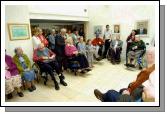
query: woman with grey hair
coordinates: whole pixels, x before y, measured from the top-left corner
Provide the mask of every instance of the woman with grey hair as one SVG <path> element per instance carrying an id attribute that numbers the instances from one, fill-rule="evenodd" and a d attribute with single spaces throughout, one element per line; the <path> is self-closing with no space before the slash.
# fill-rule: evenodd
<path id="1" fill-rule="evenodd" d="M 35 90 L 36 90 L 35 83 L 34 84 L 35 75 L 34 70 L 31 69 L 31 64 L 29 59 L 25 53 L 24 55 L 22 48 L 20 47 L 18 47 L 14 49 L 15 53 L 15 54 L 13 58 L 14 62 L 16 65 L 20 74 L 21 74 L 23 81 L 25 81 L 26 86 L 27 86 L 29 91 L 31 92 Z"/>

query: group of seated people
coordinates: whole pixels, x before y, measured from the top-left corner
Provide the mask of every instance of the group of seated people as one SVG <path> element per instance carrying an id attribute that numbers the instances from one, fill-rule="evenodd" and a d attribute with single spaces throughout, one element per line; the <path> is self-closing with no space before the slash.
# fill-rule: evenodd
<path id="1" fill-rule="evenodd" d="M 35 79 L 35 75 L 34 70 L 31 69 L 31 64 L 29 59 L 25 53 L 24 55 L 22 48 L 19 47 L 14 50 L 15 54 L 13 58 L 9 55 L 5 54 L 5 86 L 5 94 L 6 94 L 8 99 L 11 99 L 13 97 L 12 94 L 13 91 L 16 90 L 18 95 L 21 97 L 25 96 L 24 95 L 21 90 L 20 87 L 22 87 L 24 84 L 30 92 L 31 92 L 37 89 L 36 88 L 34 81 Z"/>
<path id="2" fill-rule="evenodd" d="M 59 76 L 60 82 L 63 86 L 67 86 L 63 72 L 65 70 L 69 67 L 68 66 L 67 64 L 69 59 L 72 61 L 76 61 L 79 65 L 79 67 L 78 72 L 85 73 L 91 71 L 94 66 L 93 64 L 94 60 L 94 59 L 98 61 L 102 59 L 103 57 L 103 47 L 105 43 L 103 39 L 101 38 L 100 38 L 99 34 L 96 34 L 96 38 L 92 39 L 88 39 L 85 43 L 83 36 L 79 36 L 77 31 L 73 32 L 76 34 L 68 34 L 67 36 L 66 29 L 61 29 L 60 33 L 56 35 L 54 30 L 52 30 L 52 33 L 48 36 L 48 40 L 46 39 L 44 35 L 43 37 L 42 30 L 43 29 L 37 28 L 33 31 L 33 60 L 39 67 L 41 72 L 44 72 L 49 74 L 54 83 L 56 91 L 60 89 L 58 82 L 57 82 L 55 77 L 54 72 Z M 25 95 L 21 92 L 20 86 L 25 85 L 27 89 L 31 92 L 37 89 L 34 82 L 35 78 L 35 74 L 34 69 L 32 69 L 30 61 L 27 55 L 23 52 L 22 48 L 19 47 L 14 50 L 15 54 L 13 58 L 10 56 L 6 54 L 5 57 L 6 66 L 5 69 L 6 73 L 5 78 L 5 87 L 7 98 L 10 99 L 12 98 L 12 92 L 16 89 L 19 96 L 22 97 Z M 116 39 L 111 40 L 110 47 L 108 50 L 108 53 L 111 57 L 111 61 L 113 64 L 118 63 L 120 63 L 120 56 L 122 49 L 123 42 L 120 40 L 120 36 L 118 35 L 117 34 Z M 132 63 L 134 56 L 139 54 L 141 49 L 145 48 L 144 45 L 143 41 L 133 35 L 131 35 L 131 44 L 129 44 L 127 52 L 130 57 L 130 63 Z M 121 93 L 122 94 L 125 92 Z"/>

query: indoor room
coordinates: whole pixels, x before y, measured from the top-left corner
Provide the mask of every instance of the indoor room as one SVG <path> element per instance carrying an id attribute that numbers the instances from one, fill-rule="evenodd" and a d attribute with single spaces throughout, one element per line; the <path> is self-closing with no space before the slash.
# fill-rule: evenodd
<path id="1" fill-rule="evenodd" d="M 153 58 L 154 58 L 155 36 L 155 9 L 154 5 L 53 5 L 5 5 L 5 52 L 8 56 L 7 57 L 13 61 L 18 71 L 17 78 L 17 82 L 9 82 L 8 87 L 5 81 L 5 101 L 8 102 L 102 102 L 128 102 L 137 101 L 133 99 L 120 100 L 106 101 L 111 99 L 104 99 L 105 93 L 109 90 L 115 90 L 120 95 L 127 94 L 124 92 L 120 93 L 120 89 L 127 88 L 129 98 L 132 97 L 130 90 L 132 91 L 130 83 L 135 82 L 143 70 L 145 71 L 151 67 L 152 68 L 155 64 Z M 155 101 L 155 98 L 146 99 L 141 96 L 140 101 Z M 152 54 L 152 58 L 148 60 L 147 56 L 148 52 Z M 17 83 L 17 89 L 11 89 L 9 88 Z M 6 61 L 7 66 L 5 71 L 9 71 L 9 66 Z M 5 80 L 9 81 L 10 77 L 5 76 Z M 153 90 L 151 85 L 151 91 L 155 94 Z M 153 72 L 152 69 L 148 76 Z M 41 56 L 42 54 L 47 56 Z"/>

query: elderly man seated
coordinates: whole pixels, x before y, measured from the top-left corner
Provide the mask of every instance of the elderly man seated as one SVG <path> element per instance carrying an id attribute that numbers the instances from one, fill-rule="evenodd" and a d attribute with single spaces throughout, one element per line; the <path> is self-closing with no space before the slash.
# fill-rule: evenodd
<path id="1" fill-rule="evenodd" d="M 44 44 L 40 43 L 42 44 L 39 44 L 37 49 L 35 50 L 34 51 L 33 57 L 33 61 L 37 63 L 40 68 L 41 71 L 44 72 L 48 72 L 50 75 L 53 81 L 54 81 L 56 91 L 57 90 L 59 90 L 59 86 L 54 76 L 53 70 L 54 71 L 55 69 L 57 74 L 58 74 L 60 81 L 61 84 L 65 86 L 67 86 L 67 84 L 64 80 L 64 76 L 60 67 L 56 60 L 56 54 L 52 52 L 52 51 L 45 47 L 44 48 Z"/>
<path id="2" fill-rule="evenodd" d="M 128 56 L 130 63 L 129 62 L 126 64 L 124 64 L 128 67 L 135 67 L 134 63 L 133 63 L 135 58 L 137 58 L 137 59 L 141 57 L 143 57 L 144 54 L 146 49 L 145 42 L 144 44 L 143 40 L 140 40 L 139 36 L 135 36 L 135 41 L 131 43 L 130 47 L 129 45 Z M 140 63 L 139 65 L 140 70 L 141 68 Z"/>
<path id="3" fill-rule="evenodd" d="M 104 43 L 103 39 L 99 37 L 99 34 L 96 34 L 96 39 L 95 37 L 92 41 L 92 45 L 95 46 L 95 50 L 96 50 L 94 55 L 95 55 L 96 60 L 101 60 L 103 52 L 103 47 Z"/>
<path id="4" fill-rule="evenodd" d="M 107 53 L 111 56 L 111 60 L 112 64 L 115 64 L 115 62 L 118 63 L 120 63 L 120 56 L 122 49 L 123 41 L 120 40 L 120 35 L 117 35 L 115 40 L 112 40 L 110 46 L 109 53 Z"/>

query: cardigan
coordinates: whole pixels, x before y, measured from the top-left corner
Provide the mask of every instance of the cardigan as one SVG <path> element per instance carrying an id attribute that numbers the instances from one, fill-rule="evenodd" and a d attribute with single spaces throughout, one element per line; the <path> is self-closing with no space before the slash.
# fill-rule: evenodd
<path id="1" fill-rule="evenodd" d="M 5 55 L 5 62 L 9 68 L 8 71 L 10 72 L 11 76 L 14 76 L 19 74 L 19 72 L 16 65 L 13 60 L 11 56 L 7 55 Z"/>
<path id="2" fill-rule="evenodd" d="M 128 87 L 128 89 L 130 92 L 130 93 L 134 91 L 132 90 L 134 90 L 142 84 L 147 80 L 148 80 L 150 75 L 155 69 L 155 64 L 151 65 L 153 66 L 147 68 L 147 69 L 141 71 L 137 76 L 137 78 L 135 82 L 131 82 L 133 83 Z"/>
<path id="3" fill-rule="evenodd" d="M 13 59 L 15 64 L 16 64 L 18 70 L 21 75 L 23 74 L 24 70 L 21 63 L 20 64 L 19 57 L 16 55 L 14 55 Z M 25 62 L 25 64 L 30 70 L 31 68 L 31 64 L 29 59 L 26 54 L 22 54 L 22 56 Z"/>

